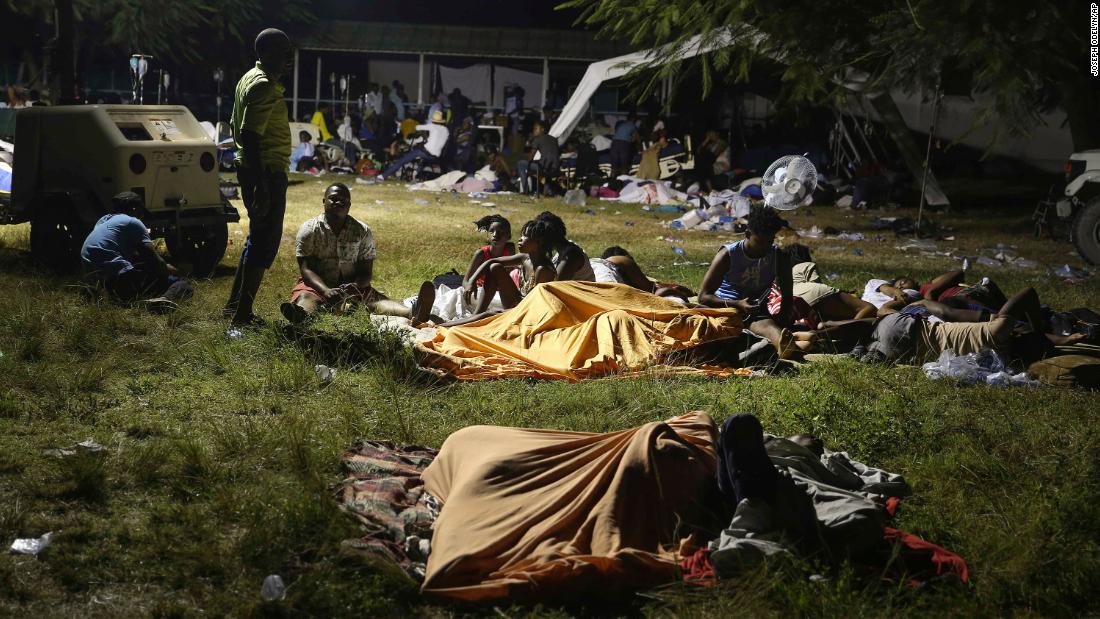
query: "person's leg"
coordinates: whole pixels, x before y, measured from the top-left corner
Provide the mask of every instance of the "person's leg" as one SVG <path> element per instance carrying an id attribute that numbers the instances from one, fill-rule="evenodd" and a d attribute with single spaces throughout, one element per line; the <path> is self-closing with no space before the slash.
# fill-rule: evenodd
<path id="1" fill-rule="evenodd" d="M 222 310 L 223 315 L 227 317 L 235 316 L 239 303 L 240 295 L 243 288 L 243 283 L 245 268 L 245 256 L 243 252 L 231 286 L 230 296 Z M 237 176 L 240 189 L 239 193 L 247 211 L 254 202 L 257 185 L 260 179 L 248 169 L 240 169 Z M 246 248 L 249 242 L 246 238 Z"/>
<path id="2" fill-rule="evenodd" d="M 170 283 L 166 290 L 160 295 L 174 303 L 179 303 L 192 297 L 194 292 L 193 287 L 190 282 L 182 278 L 175 278 L 169 277 Z"/>
<path id="3" fill-rule="evenodd" d="M 394 177 L 406 165 L 412 162 L 426 154 L 420 147 L 410 149 L 399 157 L 386 168 L 382 171 L 382 176 L 387 179 Z"/>
<path id="4" fill-rule="evenodd" d="M 614 265 L 625 283 L 637 289 L 652 293 L 656 292 L 657 285 L 649 280 L 633 258 L 626 256 L 610 256 L 606 260 Z"/>
<path id="5" fill-rule="evenodd" d="M 754 321 L 749 326 L 749 330 L 755 334 L 769 340 L 775 348 L 780 359 L 786 359 L 797 358 L 801 352 L 792 333 L 787 329 L 782 328 L 775 320 L 768 318 Z"/>
<path id="6" fill-rule="evenodd" d="M 253 310 L 254 302 L 265 273 L 272 265 L 280 245 L 286 205 L 287 178 L 285 173 L 267 173 L 260 181 L 266 183 L 269 199 L 269 209 L 262 219 L 250 220 L 250 233 L 242 253 L 241 264 L 242 273 L 233 321 L 234 325 L 246 325 L 255 323 L 257 319 Z"/>
<path id="7" fill-rule="evenodd" d="M 1028 323 L 1034 332 L 1043 332 L 1043 315 L 1038 294 L 1033 288 L 1026 288 L 1007 300 L 1001 307 L 998 316 L 1009 316 Z"/>
<path id="8" fill-rule="evenodd" d="M 954 270 L 943 274 L 931 280 L 930 285 L 927 291 L 923 296 L 927 299 L 936 301 L 940 300 L 940 296 L 943 292 L 952 287 L 957 285 L 962 279 L 964 273 L 960 270 Z"/>
<path id="9" fill-rule="evenodd" d="M 716 475 L 718 488 L 722 495 L 734 506 L 746 499 L 759 498 L 773 503 L 775 497 L 778 474 L 768 455 L 764 446 L 762 426 L 757 418 L 750 414 L 735 414 L 723 424 L 716 446 L 719 455 Z"/>
<path id="10" fill-rule="evenodd" d="M 529 182 L 528 180 L 529 168 L 530 166 L 527 160 L 522 158 L 517 162 L 516 169 L 517 175 L 519 182 L 519 189 L 520 193 L 524 194 L 528 193 Z"/>
<path id="11" fill-rule="evenodd" d="M 495 295 L 499 294 L 502 306 L 508 310 L 514 307 L 523 299 L 511 276 L 511 268 L 505 267 L 498 264 L 492 264 L 486 277 L 482 295 L 479 297 L 477 306 L 474 311 L 475 315 L 485 312 Z"/>
<path id="12" fill-rule="evenodd" d="M 413 308 L 407 307 L 401 302 L 392 300 L 380 294 L 376 294 L 365 303 L 372 314 L 387 315 L 408 318 L 415 323 L 423 323 L 430 317 L 435 295 L 435 288 L 431 282 L 424 281 L 418 292 L 416 301 Z"/>
<path id="13" fill-rule="evenodd" d="M 876 315 L 877 310 L 873 305 L 847 292 L 840 291 L 823 298 L 813 305 L 813 309 L 825 320 L 857 320 Z"/>
<path id="14" fill-rule="evenodd" d="M 927 308 L 930 314 L 937 317 L 946 322 L 981 322 L 983 318 L 982 312 L 976 310 L 955 308 L 944 303 L 925 299 L 913 303 L 910 305 L 918 305 Z"/>
<path id="15" fill-rule="evenodd" d="M 284 303 L 280 306 L 280 310 L 284 317 L 292 324 L 297 324 L 303 322 L 316 312 L 323 305 L 323 300 L 317 295 L 311 292 L 304 291 L 300 291 L 293 297 L 291 301 Z"/>

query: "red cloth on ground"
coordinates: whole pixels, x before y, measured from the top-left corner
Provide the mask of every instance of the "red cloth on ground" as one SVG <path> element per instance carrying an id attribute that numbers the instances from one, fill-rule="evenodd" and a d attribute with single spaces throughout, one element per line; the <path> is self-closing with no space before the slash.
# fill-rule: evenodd
<path id="1" fill-rule="evenodd" d="M 688 583 L 700 586 L 713 586 L 717 581 L 717 575 L 715 570 L 709 559 L 709 551 L 706 547 L 698 549 L 690 555 L 686 556 L 681 559 L 680 565 L 683 572 L 683 580 Z"/>
<path id="2" fill-rule="evenodd" d="M 886 527 L 884 533 L 884 541 L 901 544 L 900 561 L 894 566 L 904 570 L 910 577 L 910 584 L 919 584 L 937 577 L 948 577 L 953 576 L 963 583 L 969 582 L 968 567 L 963 558 L 956 554 L 917 536 L 891 527 Z"/>

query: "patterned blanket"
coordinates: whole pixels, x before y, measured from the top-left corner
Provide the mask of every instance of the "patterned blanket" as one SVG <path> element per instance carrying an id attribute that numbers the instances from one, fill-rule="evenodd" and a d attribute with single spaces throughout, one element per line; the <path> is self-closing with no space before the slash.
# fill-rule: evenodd
<path id="1" fill-rule="evenodd" d="M 420 583 L 424 579 L 426 561 L 429 554 L 432 526 L 439 513 L 440 502 L 424 490 L 420 473 L 436 458 L 437 450 L 419 446 L 396 447 L 392 442 L 362 440 L 343 454 L 342 461 L 347 478 L 336 486 L 336 494 L 343 510 L 353 515 L 365 527 L 365 534 L 360 538 L 345 542 L 345 546 L 396 563 L 411 577 Z"/>

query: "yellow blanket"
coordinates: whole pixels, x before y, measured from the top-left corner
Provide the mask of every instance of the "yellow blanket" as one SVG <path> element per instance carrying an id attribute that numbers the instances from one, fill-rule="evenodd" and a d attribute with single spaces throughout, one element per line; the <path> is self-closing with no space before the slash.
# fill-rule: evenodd
<path id="1" fill-rule="evenodd" d="M 735 309 L 693 309 L 622 284 L 564 281 L 539 285 L 514 309 L 466 325 L 440 329 L 435 338 L 417 345 L 422 363 L 464 380 L 512 377 L 576 380 L 612 374 L 629 374 L 669 364 L 669 354 L 741 335 L 741 318 Z M 696 373 L 725 376 L 737 373 L 732 368 L 705 366 L 669 368 L 676 373 Z"/>

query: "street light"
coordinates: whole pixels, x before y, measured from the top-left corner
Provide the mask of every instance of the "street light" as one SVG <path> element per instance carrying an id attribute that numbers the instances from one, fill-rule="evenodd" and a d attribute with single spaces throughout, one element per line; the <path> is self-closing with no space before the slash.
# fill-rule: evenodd
<path id="1" fill-rule="evenodd" d="M 216 83 L 216 102 L 217 110 L 215 127 L 220 121 L 220 116 L 222 101 L 222 85 L 224 78 L 224 73 L 223 69 L 219 67 L 214 70 L 213 77 Z"/>
<path id="2" fill-rule="evenodd" d="M 132 76 L 132 100 L 137 100 L 139 104 L 143 104 L 143 80 L 148 70 L 149 63 L 148 62 L 153 56 L 136 53 L 130 57 L 129 63 Z"/>

